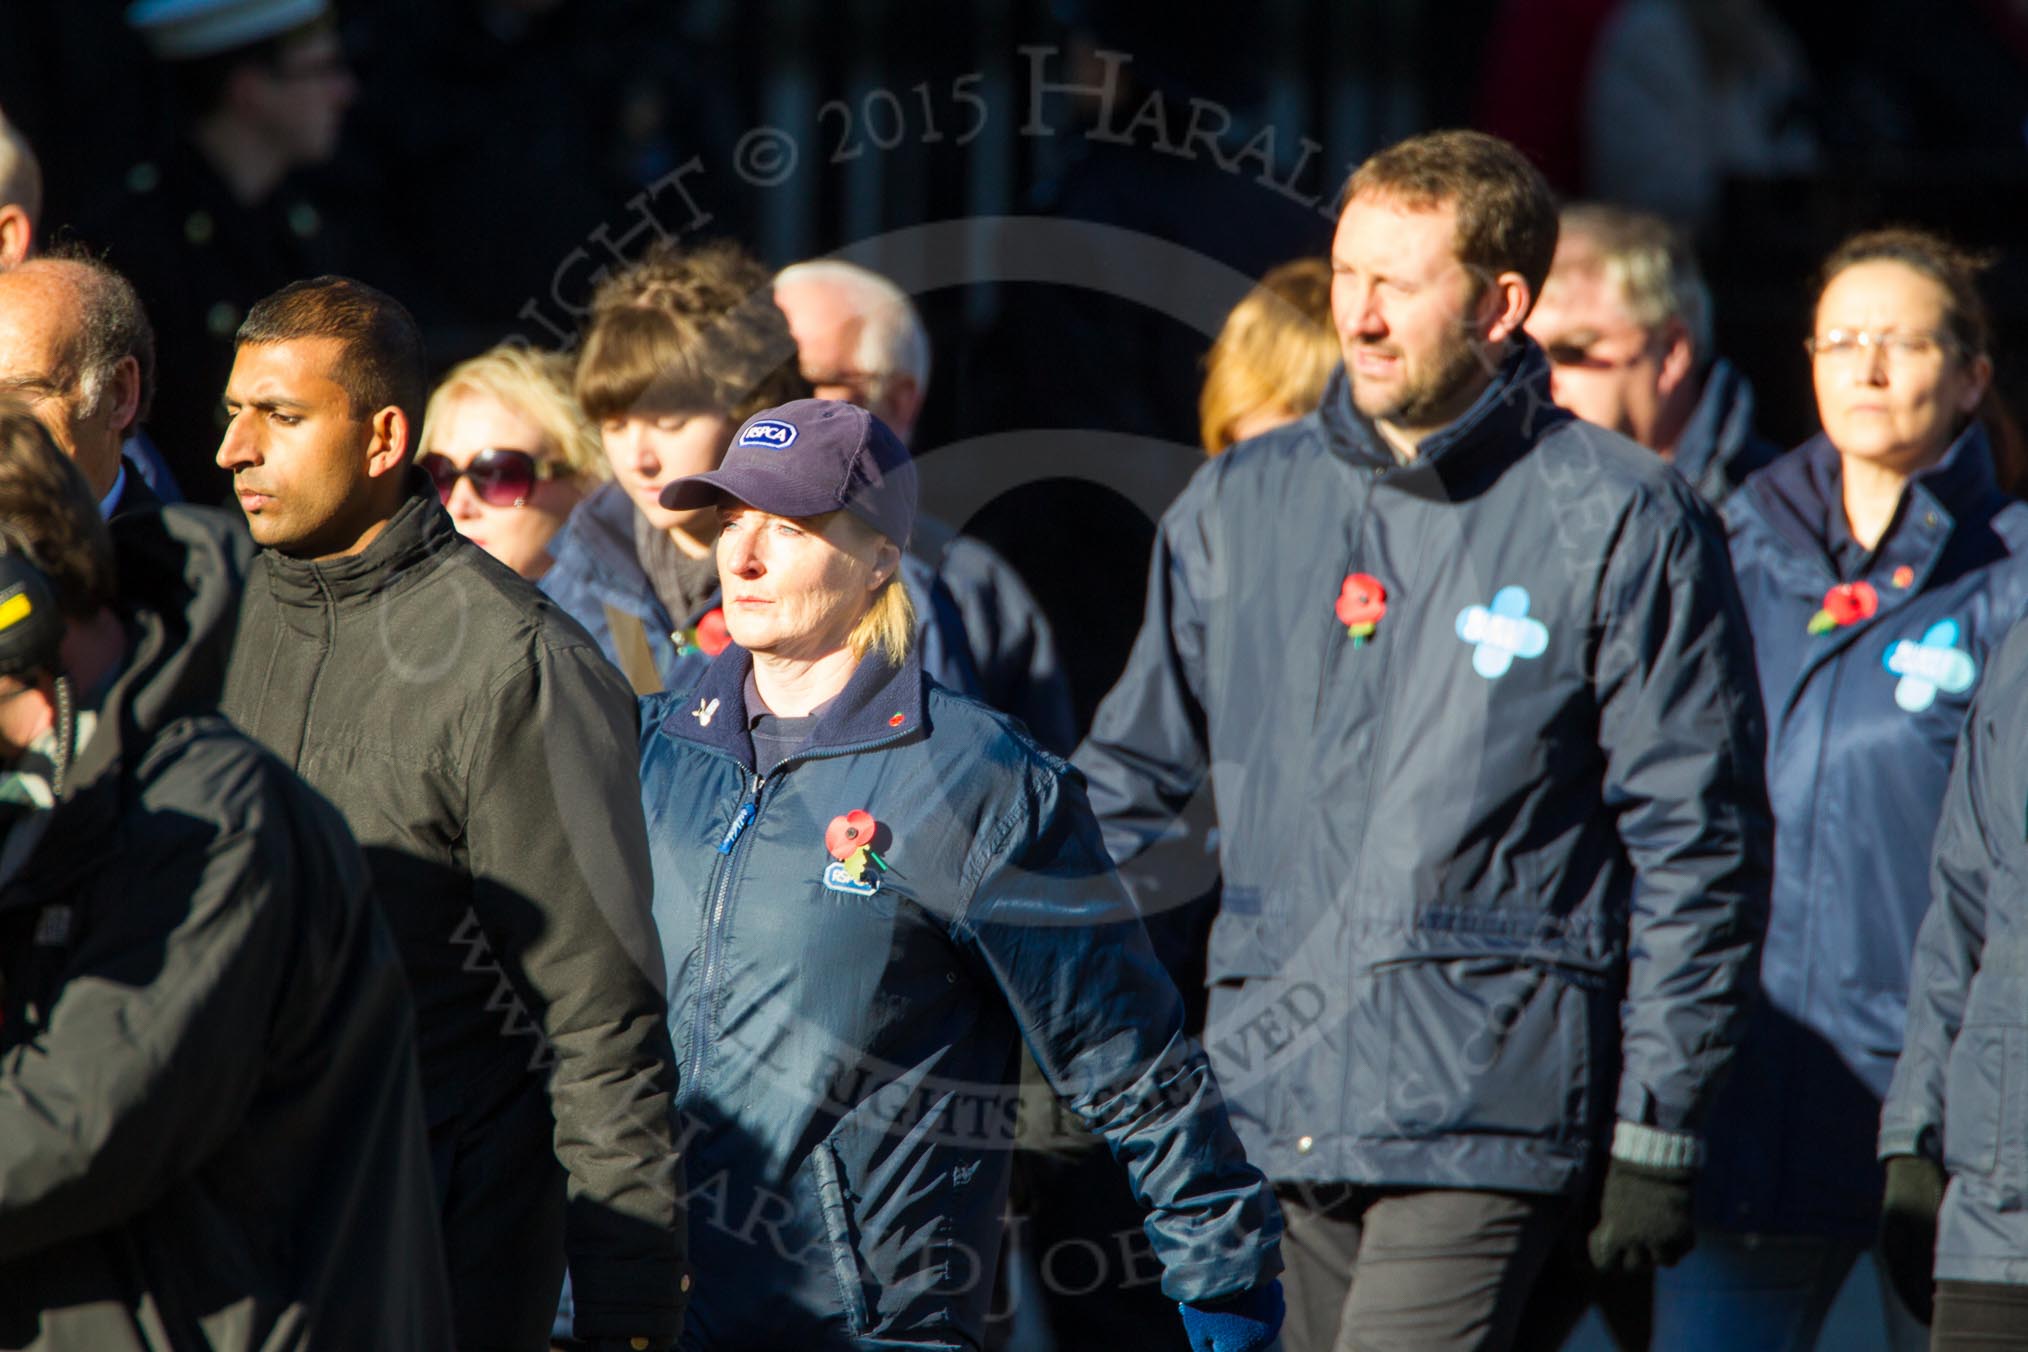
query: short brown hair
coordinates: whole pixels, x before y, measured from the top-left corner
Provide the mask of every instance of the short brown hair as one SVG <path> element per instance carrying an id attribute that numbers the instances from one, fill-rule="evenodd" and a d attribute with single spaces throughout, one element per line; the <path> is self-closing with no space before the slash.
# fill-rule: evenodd
<path id="1" fill-rule="evenodd" d="M 0 396 L 0 536 L 6 550 L 18 549 L 48 578 L 62 613 L 70 619 L 86 620 L 113 603 L 116 594 L 112 544 L 94 493 L 76 464 L 58 448 L 44 427 L 19 400 Z"/>
<path id="2" fill-rule="evenodd" d="M 1511 270 L 1527 281 L 1531 299 L 1539 295 L 1553 259 L 1558 231 L 1557 202 L 1544 176 L 1516 147 L 1497 137 L 1476 131 L 1440 130 L 1408 138 L 1370 156 L 1352 174 L 1341 197 L 1341 209 L 1359 197 L 1391 198 L 1420 211 L 1455 204 L 1457 237 L 1453 246 L 1460 261 L 1486 279 Z"/>
<path id="3" fill-rule="evenodd" d="M 237 346 L 261 345 L 316 338 L 336 339 L 344 344 L 345 358 L 332 373 L 332 378 L 346 390 L 353 417 L 365 420 L 384 407 L 399 407 L 412 429 L 418 429 L 427 387 L 426 364 L 420 331 L 407 309 L 389 295 L 348 277 L 326 275 L 292 283 L 254 304 L 236 334 Z"/>
<path id="4" fill-rule="evenodd" d="M 772 301 L 773 277 L 756 259 L 730 242 L 713 242 L 687 251 L 659 241 L 640 261 L 604 280 L 594 294 L 592 326 L 579 359 L 575 390 L 586 415 L 596 422 L 640 411 L 716 411 L 737 423 L 763 409 L 810 395 L 800 374 L 797 351 L 784 314 Z"/>
<path id="5" fill-rule="evenodd" d="M 1233 425 L 1245 415 L 1266 408 L 1280 408 L 1296 416 L 1310 412 L 1320 402 L 1327 380 L 1341 359 L 1330 311 L 1331 270 L 1322 259 L 1300 259 L 1273 267 L 1230 313 L 1206 359 L 1206 376 L 1199 403 L 1201 437 L 1207 454 L 1218 455 L 1234 444 Z"/>
<path id="6" fill-rule="evenodd" d="M 1859 232 L 1835 247 L 1818 272 L 1812 306 L 1813 314 L 1829 284 L 1843 271 L 1860 264 L 1879 261 L 1895 261 L 1935 281 L 1946 294 L 1946 325 L 1960 356 L 1968 360 L 1987 353 L 1991 324 L 1979 284 L 1980 276 L 1995 262 L 1991 256 L 1968 251 L 1941 234 L 1917 227 L 1897 226 Z"/>

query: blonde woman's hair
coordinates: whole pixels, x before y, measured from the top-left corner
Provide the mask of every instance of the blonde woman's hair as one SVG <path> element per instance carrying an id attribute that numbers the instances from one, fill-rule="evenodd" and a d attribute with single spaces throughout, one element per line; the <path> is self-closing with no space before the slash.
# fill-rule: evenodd
<path id="1" fill-rule="evenodd" d="M 1234 444 L 1233 426 L 1245 415 L 1266 408 L 1284 408 L 1294 417 L 1310 412 L 1320 401 L 1327 381 L 1341 357 L 1330 315 L 1330 268 L 1322 259 L 1302 259 L 1274 267 L 1230 312 L 1206 359 L 1206 376 L 1199 403 L 1200 433 L 1207 454 L 1216 456 Z"/>
<path id="2" fill-rule="evenodd" d="M 429 450 L 431 429 L 452 400 L 471 394 L 488 395 L 532 421 L 540 430 L 569 477 L 597 483 L 610 473 L 597 432 L 583 413 L 573 393 L 574 368 L 570 359 L 562 354 L 507 342 L 453 367 L 429 397 L 417 446 Z"/>
<path id="3" fill-rule="evenodd" d="M 876 594 L 869 609 L 849 635 L 848 645 L 855 658 L 862 660 L 873 653 L 890 665 L 898 666 L 906 658 L 914 639 L 916 616 L 914 606 L 898 569 Z"/>
<path id="4" fill-rule="evenodd" d="M 898 666 L 906 657 L 914 641 L 917 618 L 913 602 L 903 581 L 899 556 L 895 571 L 874 595 L 869 607 L 848 636 L 847 645 L 856 661 L 877 654 L 886 664 Z M 839 511 L 806 521 L 804 527 L 821 534 L 835 517 L 862 543 L 893 544 L 881 532 L 849 512 Z"/>

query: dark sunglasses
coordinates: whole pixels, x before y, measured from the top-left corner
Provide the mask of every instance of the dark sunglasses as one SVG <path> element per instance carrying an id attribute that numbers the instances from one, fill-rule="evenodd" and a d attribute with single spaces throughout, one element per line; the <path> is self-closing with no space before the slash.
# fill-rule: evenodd
<path id="1" fill-rule="evenodd" d="M 448 505 L 459 478 L 468 478 L 481 501 L 489 505 L 503 507 L 523 507 L 538 482 L 556 477 L 556 468 L 525 451 L 490 448 L 479 450 L 462 470 L 447 457 L 433 452 L 418 457 L 417 465 L 430 477 L 442 501 Z"/>

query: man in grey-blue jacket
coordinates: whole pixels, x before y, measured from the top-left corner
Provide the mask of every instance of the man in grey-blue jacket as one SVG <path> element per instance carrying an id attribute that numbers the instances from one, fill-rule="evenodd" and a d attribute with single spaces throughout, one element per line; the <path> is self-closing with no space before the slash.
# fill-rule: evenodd
<path id="1" fill-rule="evenodd" d="M 1905 1298 L 1919 1308 L 1928 1299 L 1932 1263 L 1935 1282 L 1934 1346 L 2019 1347 L 2028 1321 L 2028 903 L 2028 741 L 2019 712 L 2028 689 L 2028 623 L 2016 626 L 1991 659 L 1960 740 L 1933 852 L 1930 906 L 1916 941 L 1903 1046 L 1882 1112 L 1878 1150 L 1888 1169 L 1881 1240 L 1889 1275 Z"/>
<path id="2" fill-rule="evenodd" d="M 1556 209 L 1542 178 L 1510 145 L 1476 133 L 1437 132 L 1380 152 L 1353 175 L 1333 247 L 1333 309 L 1347 363 L 1316 414 L 1210 461 L 1163 519 L 1144 624 L 1129 664 L 1079 755 L 1112 852 L 1148 912 L 1185 897 L 1159 865 L 1188 801 L 1208 789 L 1217 809 L 1225 893 L 1210 937 L 1208 1047 L 1249 1157 L 1280 1185 L 1287 1214 L 1288 1348 L 1509 1347 L 1546 1256 L 1590 1215 L 1584 1199 L 1610 1128 L 1610 1163 L 1590 1253 L 1602 1269 L 1640 1269 L 1686 1251 L 1703 1112 L 1732 1053 L 1766 920 L 1770 827 L 1760 766 L 1764 727 L 1741 608 L 1716 520 L 1679 476 L 1632 441 L 1576 421 L 1549 401 L 1544 355 L 1519 331 L 1555 247 Z"/>

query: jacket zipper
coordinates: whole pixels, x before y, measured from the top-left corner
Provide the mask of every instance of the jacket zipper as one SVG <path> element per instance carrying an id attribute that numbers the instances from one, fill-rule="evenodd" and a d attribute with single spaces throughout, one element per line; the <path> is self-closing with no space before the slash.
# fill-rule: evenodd
<path id="1" fill-rule="evenodd" d="M 724 925 L 732 885 L 746 833 L 757 818 L 765 785 L 793 761 L 823 759 L 874 749 L 907 734 L 897 733 L 860 743 L 796 753 L 776 763 L 765 775 L 756 773 L 750 793 L 736 813 L 716 849 L 720 859 L 706 913 L 703 971 L 700 980 L 686 1073 L 679 1082 L 678 1096 L 690 1095 L 699 1081 L 709 1038 L 710 1011 L 715 1000 L 722 950 Z"/>
<path id="2" fill-rule="evenodd" d="M 1382 742 L 1393 726 L 1389 711 L 1392 703 L 1393 675 L 1387 651 L 1378 652 L 1381 670 L 1375 673 L 1379 683 L 1374 710 L 1375 729 L 1373 743 L 1366 756 L 1366 773 L 1360 812 L 1359 839 L 1355 854 L 1350 895 L 1354 907 L 1358 907 L 1365 870 L 1366 849 L 1373 815 L 1372 807 L 1378 767 L 1384 763 Z M 1365 527 L 1372 512 L 1373 496 L 1387 472 L 1386 467 L 1375 467 L 1371 473 L 1366 500 L 1362 504 L 1354 535 L 1355 550 L 1363 547 Z M 1338 1120 L 1343 1120 L 1345 1104 L 1351 1096 L 1352 1057 L 1345 1057 L 1337 1101 L 1333 1108 Z M 1325 691 L 1320 689 L 1315 719 L 1321 719 Z M 1391 1051 L 1386 1078 L 1391 1079 L 1393 1070 Z"/>
<path id="3" fill-rule="evenodd" d="M 336 602 L 320 571 L 312 564 L 311 573 L 321 598 L 325 622 L 324 648 L 317 661 L 317 665 L 305 697 L 303 715 L 291 768 L 301 772 L 303 755 L 315 717 L 315 708 L 324 672 L 335 651 Z"/>
<path id="4" fill-rule="evenodd" d="M 698 1084 L 708 1043 L 710 1015 L 722 954 L 723 931 L 731 884 L 738 860 L 737 851 L 748 827 L 757 816 L 760 801 L 768 776 L 755 775 L 750 796 L 742 803 L 716 850 L 721 857 L 706 914 L 704 965 L 693 1023 L 688 1072 L 679 1085 L 679 1094 Z"/>

